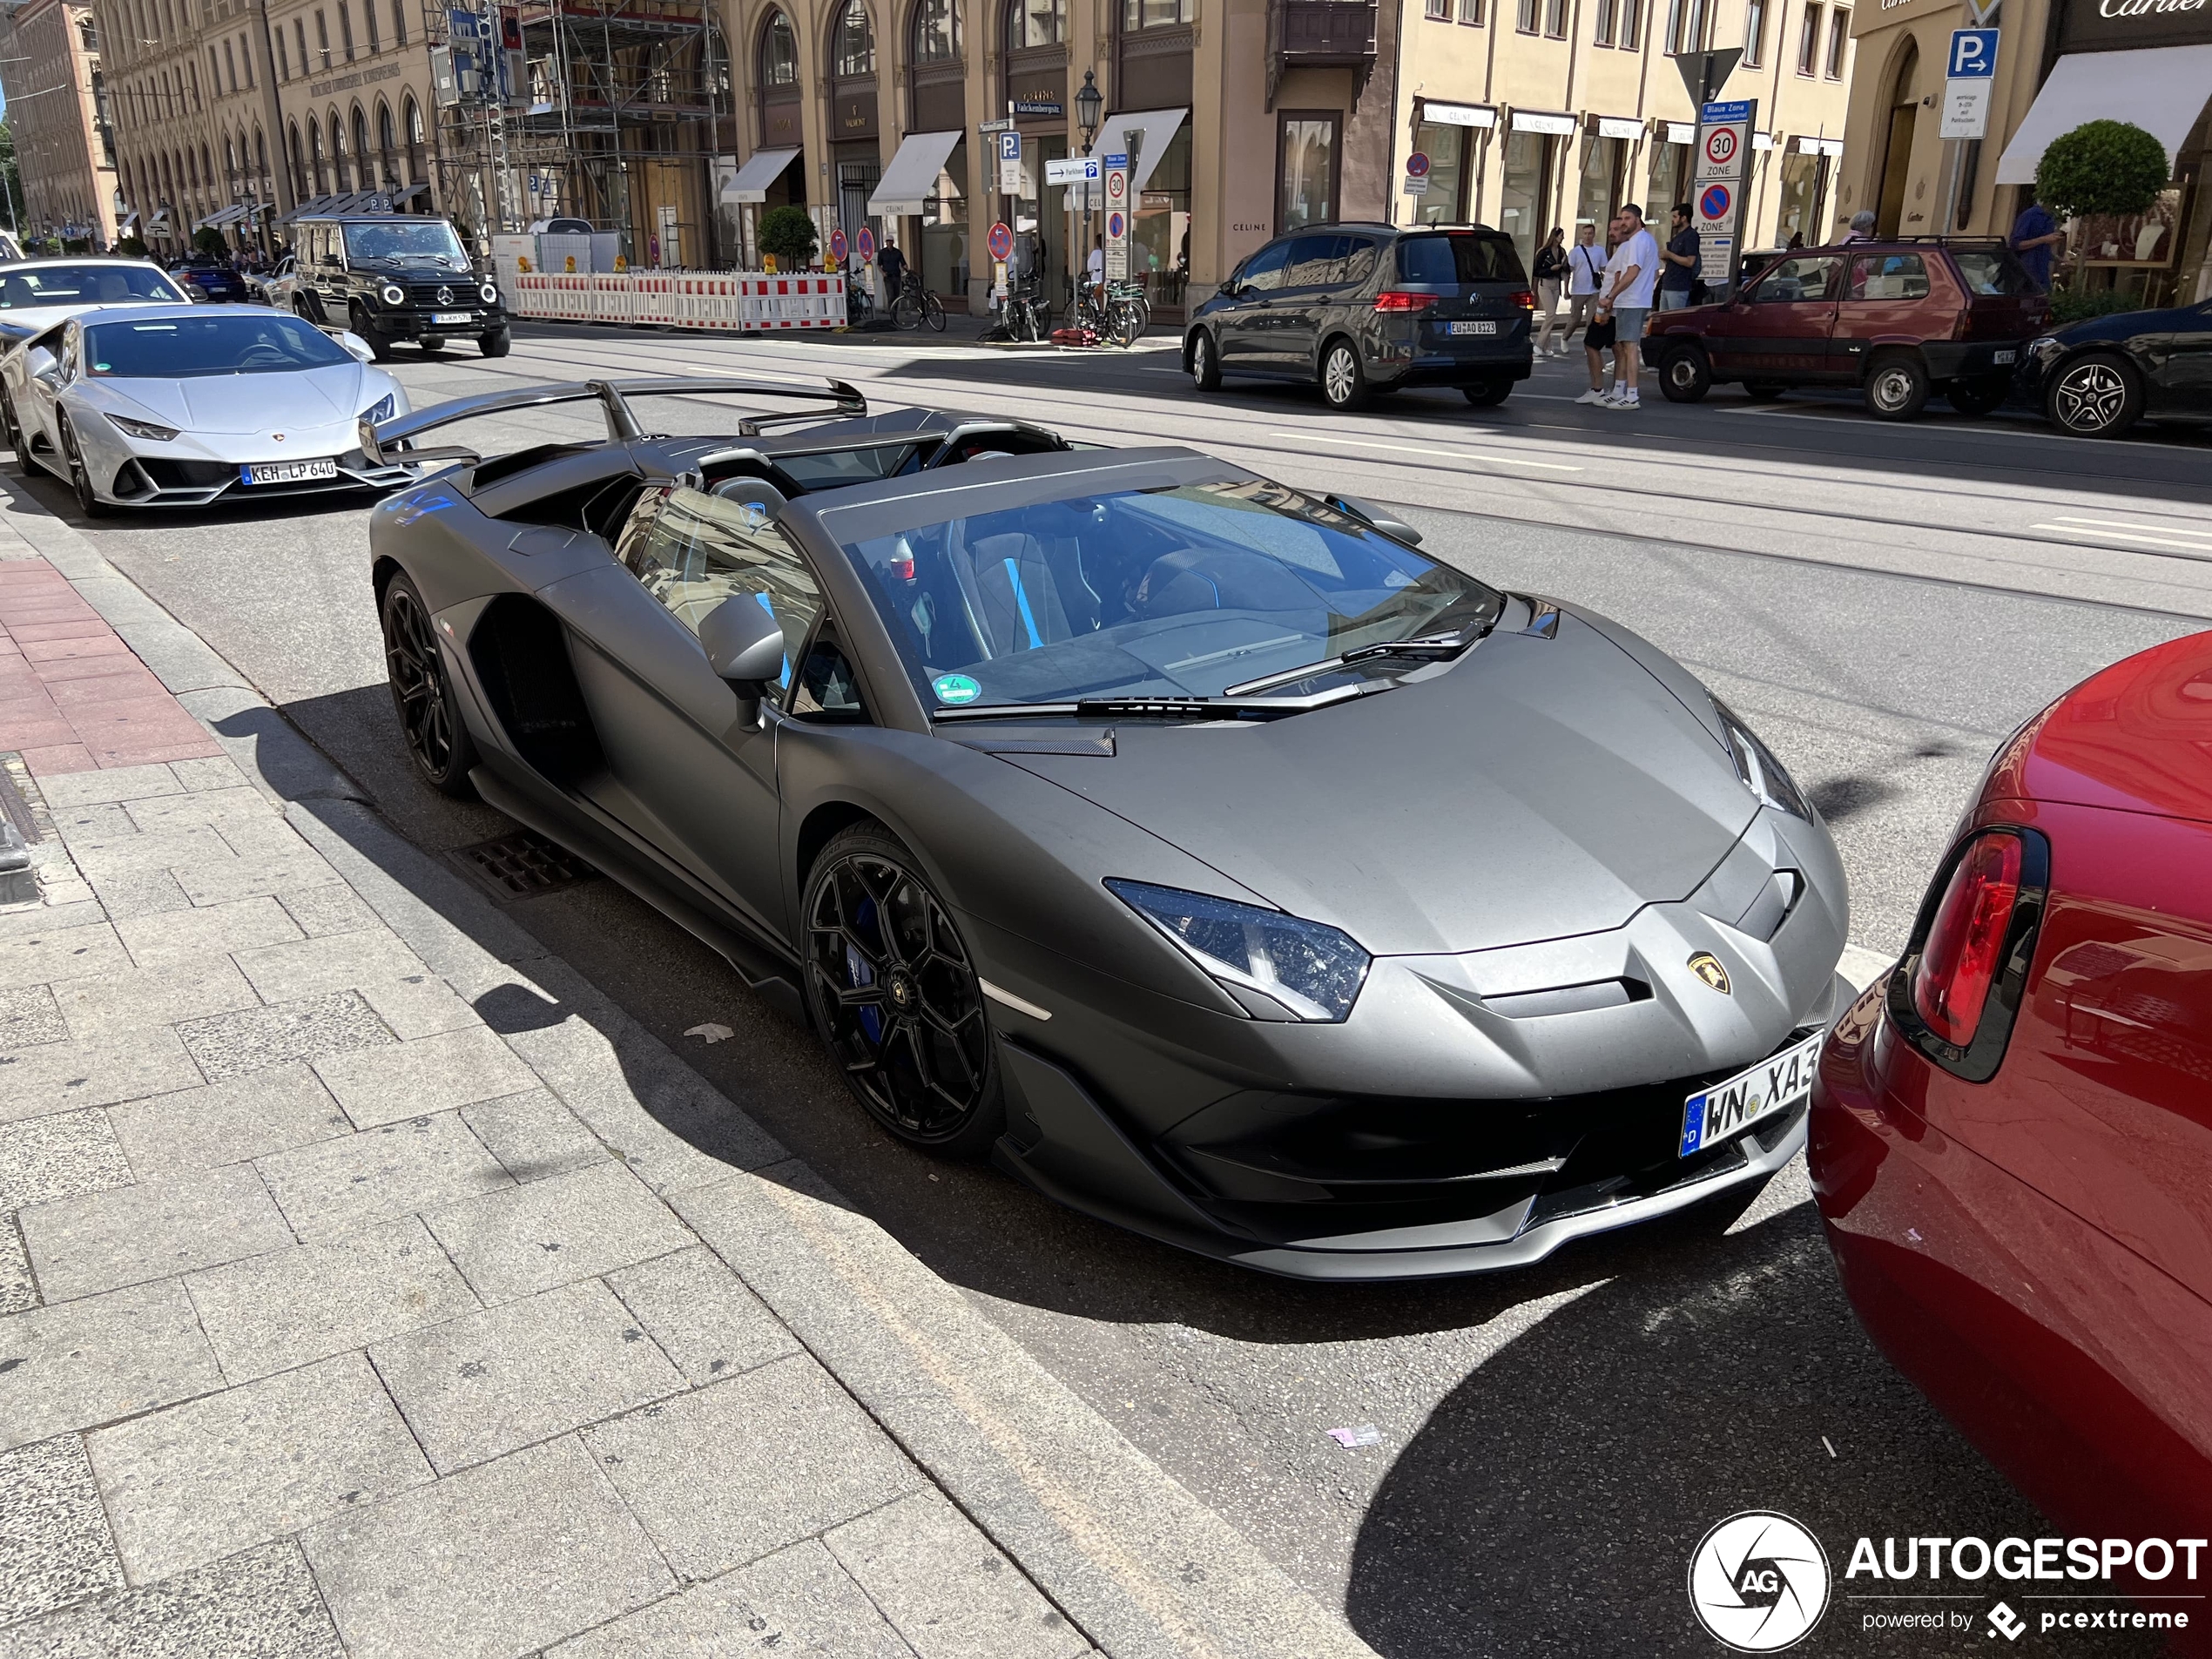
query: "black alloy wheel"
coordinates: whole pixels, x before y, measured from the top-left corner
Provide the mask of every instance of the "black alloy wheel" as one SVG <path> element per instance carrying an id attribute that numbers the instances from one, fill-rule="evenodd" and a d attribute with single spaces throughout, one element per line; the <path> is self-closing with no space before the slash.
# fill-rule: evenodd
<path id="1" fill-rule="evenodd" d="M 442 352 L 448 342 L 442 336 L 428 336 L 419 338 L 417 343 L 420 350 L 426 355 L 434 355 Z"/>
<path id="2" fill-rule="evenodd" d="M 808 878 L 806 907 L 806 996 L 815 1022 L 856 1097 L 875 1122 L 907 1144 L 948 1156 L 975 1158 L 987 1153 L 1003 1129 L 1003 1106 L 980 979 L 945 906 L 934 893 L 903 846 L 880 826 L 869 823 L 842 831 L 823 851 Z"/>
<path id="3" fill-rule="evenodd" d="M 1494 407 L 1503 404 L 1510 395 L 1515 384 L 1511 379 L 1501 376 L 1461 388 L 1466 400 L 1475 407 Z"/>
<path id="4" fill-rule="evenodd" d="M 502 327 L 496 332 L 485 334 L 479 339 L 479 346 L 482 355 L 487 358 L 500 358 L 509 354 L 511 347 L 511 336 L 508 328 Z"/>
<path id="5" fill-rule="evenodd" d="M 390 361 L 392 356 L 390 336 L 374 327 L 365 307 L 358 305 L 353 308 L 351 318 L 351 330 L 369 347 L 374 361 L 382 362 Z"/>
<path id="6" fill-rule="evenodd" d="M 1694 345 L 1674 351 L 1661 362 L 1659 374 L 1662 395 L 1669 401 L 1685 403 L 1701 401 L 1712 387 L 1711 366 L 1703 351 Z"/>
<path id="7" fill-rule="evenodd" d="M 73 430 L 65 415 L 59 420 L 59 434 L 67 464 L 70 482 L 80 509 L 87 517 L 102 517 L 111 515 L 112 509 L 98 498 L 89 469 L 81 454 Z"/>
<path id="8" fill-rule="evenodd" d="M 2141 382 L 2124 360 L 2112 354 L 2096 354 L 2069 362 L 2052 383 L 2045 401 L 2045 414 L 2054 425 L 2074 435 L 2112 438 L 2128 429 L 2141 415 L 2143 400 Z"/>
<path id="9" fill-rule="evenodd" d="M 387 586 L 382 606 L 382 629 L 391 695 L 408 749 L 425 779 L 442 793 L 458 799 L 471 799 L 475 792 L 468 775 L 477 759 L 474 743 L 462 723 L 437 644 L 433 620 L 417 589 L 405 575 L 398 575 Z"/>
<path id="10" fill-rule="evenodd" d="M 1222 381 L 1217 347 L 1210 333 L 1202 327 L 1195 332 L 1190 339 L 1189 365 L 1193 383 L 1198 391 L 1211 393 L 1219 389 Z"/>
<path id="11" fill-rule="evenodd" d="M 36 469 L 27 450 L 27 442 L 17 417 L 12 400 L 0 395 L 0 432 L 11 453 L 13 469 L 18 476 L 30 477 Z"/>
<path id="12" fill-rule="evenodd" d="M 1348 412 L 1364 408 L 1370 400 L 1370 393 L 1359 351 L 1351 341 L 1339 338 L 1324 350 L 1319 376 L 1324 399 L 1332 409 Z"/>

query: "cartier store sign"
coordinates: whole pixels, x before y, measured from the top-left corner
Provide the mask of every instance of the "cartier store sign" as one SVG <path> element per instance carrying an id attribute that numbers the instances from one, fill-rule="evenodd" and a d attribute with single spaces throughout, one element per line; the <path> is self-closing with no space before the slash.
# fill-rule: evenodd
<path id="1" fill-rule="evenodd" d="M 2064 53 L 2212 43 L 2212 0 L 2065 0 L 2060 24 L 2059 49 Z"/>

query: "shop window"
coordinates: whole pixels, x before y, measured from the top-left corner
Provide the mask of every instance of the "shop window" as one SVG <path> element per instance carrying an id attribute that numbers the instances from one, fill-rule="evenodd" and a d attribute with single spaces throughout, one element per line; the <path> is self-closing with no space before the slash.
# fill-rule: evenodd
<path id="1" fill-rule="evenodd" d="M 1627 144 L 1627 140 L 1598 137 L 1586 140 L 1577 194 L 1577 222 L 1587 221 L 1602 226 L 1609 222 L 1619 199 Z M 1663 222 L 1665 211 L 1672 204 L 1655 199 L 1646 210 L 1652 219 Z"/>
<path id="2" fill-rule="evenodd" d="M 1176 306 L 1182 303 L 1190 263 L 1190 128 L 1187 122 L 1180 125 L 1143 185 L 1130 223 L 1131 274 L 1144 284 L 1147 299 L 1156 305 Z"/>
<path id="3" fill-rule="evenodd" d="M 1788 247 L 1793 237 L 1801 236 L 1810 242 L 1820 239 L 1817 226 L 1823 158 L 1794 152 L 1782 157 L 1779 171 L 1779 205 L 1776 232 L 1776 245 Z"/>
<path id="4" fill-rule="evenodd" d="M 1831 12 L 1828 46 L 1824 71 L 1826 78 L 1839 81 L 1843 77 L 1848 42 L 1851 14 L 1848 9 L 1838 8 Z"/>
<path id="5" fill-rule="evenodd" d="M 1518 131 L 1507 138 L 1499 226 L 1514 242 L 1525 271 L 1533 267 L 1534 252 L 1540 239 L 1538 217 L 1542 205 L 1550 199 L 1551 139 L 1547 136 Z"/>
<path id="6" fill-rule="evenodd" d="M 841 78 L 861 77 L 875 72 L 875 51 L 871 22 L 863 0 L 849 0 L 839 21 L 833 52 L 835 75 Z"/>
<path id="7" fill-rule="evenodd" d="M 1422 123 L 1417 129 L 1417 146 L 1429 157 L 1431 165 L 1426 193 L 1414 199 L 1414 219 L 1417 223 L 1446 224 L 1460 222 L 1464 216 L 1468 152 L 1472 147 L 1474 130 L 1461 126 Z"/>
<path id="8" fill-rule="evenodd" d="M 1334 114 L 1285 112 L 1279 124 L 1278 233 L 1309 225 L 1326 222 L 1333 218 L 1337 164 L 1338 119 Z"/>
<path id="9" fill-rule="evenodd" d="M 921 0 L 914 14 L 914 61 L 921 64 L 958 61 L 961 54 L 961 21 L 956 0 Z"/>
<path id="10" fill-rule="evenodd" d="M 1745 17 L 1744 44 L 1741 64 L 1744 68 L 1757 68 L 1764 63 L 1764 47 L 1767 17 L 1767 0 L 1748 0 Z"/>
<path id="11" fill-rule="evenodd" d="M 1817 4 L 1809 3 L 1804 6 L 1801 22 L 1797 71 L 1799 75 L 1810 77 L 1815 73 L 1823 8 Z"/>

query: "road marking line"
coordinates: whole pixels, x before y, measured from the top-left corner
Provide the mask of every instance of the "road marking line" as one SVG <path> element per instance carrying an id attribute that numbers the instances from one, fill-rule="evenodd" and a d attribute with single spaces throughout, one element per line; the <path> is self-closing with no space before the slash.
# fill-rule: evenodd
<path id="1" fill-rule="evenodd" d="M 1579 472 L 1586 469 L 1582 466 L 1534 461 L 1477 452 L 1453 451 L 1409 445 L 1357 440 L 1328 434 L 1326 442 L 1352 447 L 1567 472 Z M 1324 435 L 1319 432 L 1273 431 L 1269 436 L 1309 442 Z"/>
<path id="2" fill-rule="evenodd" d="M 2085 530 L 2077 526 L 2061 523 L 2038 523 L 2029 526 L 2031 529 L 2046 530 L 2076 538 L 2084 534 L 2102 539 L 2124 540 L 2181 550 L 2201 555 L 2212 554 L 2212 543 L 2179 540 L 2169 537 L 2143 535 L 2115 530 Z"/>
<path id="3" fill-rule="evenodd" d="M 2074 516 L 2057 516 L 2056 522 L 2060 524 L 2150 532 L 2186 536 L 2212 538 L 2212 529 L 2195 529 L 2182 526 L 2146 523 L 2127 521 L 2112 521 Z"/>

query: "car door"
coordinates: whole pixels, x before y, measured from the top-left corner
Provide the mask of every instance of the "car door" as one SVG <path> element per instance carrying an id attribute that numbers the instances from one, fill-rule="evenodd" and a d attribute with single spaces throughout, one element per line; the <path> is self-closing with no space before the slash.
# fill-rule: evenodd
<path id="1" fill-rule="evenodd" d="M 1825 372 L 1843 265 L 1841 255 L 1824 253 L 1793 255 L 1776 262 L 1749 291 L 1730 341 L 1729 369 L 1746 378 L 1791 382 L 1817 377 Z"/>
<path id="2" fill-rule="evenodd" d="M 28 444 L 36 454 L 57 463 L 61 453 L 58 436 L 59 400 L 74 374 L 74 364 L 82 332 L 75 322 L 67 322 L 28 342 L 23 351 L 27 368 L 31 365 L 33 351 L 42 347 L 51 355 L 51 361 L 26 374 L 18 415 Z"/>
<path id="3" fill-rule="evenodd" d="M 1247 372 L 1275 372 L 1269 355 L 1269 334 L 1285 282 L 1291 241 L 1286 239 L 1265 246 L 1250 258 L 1238 273 L 1230 305 L 1217 322 L 1223 368 Z"/>
<path id="4" fill-rule="evenodd" d="M 745 503 L 685 487 L 665 486 L 646 492 L 619 540 L 618 560 L 550 585 L 541 593 L 570 631 L 574 669 L 606 756 L 610 779 L 589 791 L 598 804 L 775 939 L 788 938 L 790 927 L 777 856 L 780 810 L 776 785 L 775 740 L 788 696 L 789 666 L 750 719 L 734 689 L 714 672 L 696 633 L 705 616 L 725 600 L 762 605 L 784 630 L 789 653 L 796 655 L 824 610 L 819 585 L 792 541 Z"/>
<path id="5" fill-rule="evenodd" d="M 1286 260 L 1284 283 L 1273 307 L 1266 347 L 1268 365 L 1285 373 L 1312 374 L 1316 370 L 1319 337 L 1325 314 L 1337 290 L 1350 238 L 1332 233 L 1301 234 L 1291 240 Z"/>
<path id="6" fill-rule="evenodd" d="M 1920 253 L 1892 251 L 1853 254 L 1837 307 L 1831 347 L 1831 367 L 1838 374 L 1856 380 L 1882 341 L 1951 338 L 1957 314 L 1966 302 L 1963 295 L 1950 300 L 1934 293 L 1925 259 Z"/>
<path id="7" fill-rule="evenodd" d="M 2168 341 L 2163 384 L 2148 388 L 2148 408 L 2152 414 L 2163 413 L 2212 420 L 2212 300 L 2177 314 L 2177 327 Z"/>

